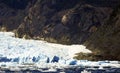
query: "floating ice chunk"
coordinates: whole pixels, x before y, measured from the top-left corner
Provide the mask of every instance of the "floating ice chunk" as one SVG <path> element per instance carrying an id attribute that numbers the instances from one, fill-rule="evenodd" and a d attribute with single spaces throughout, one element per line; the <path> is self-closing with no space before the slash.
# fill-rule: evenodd
<path id="1" fill-rule="evenodd" d="M 57 70 L 53 68 L 51 68 L 47 71 L 50 72 L 57 72 Z"/>
<path id="2" fill-rule="evenodd" d="M 120 64 L 120 61 L 110 61 L 110 63 L 115 64 Z"/>
<path id="3" fill-rule="evenodd" d="M 100 66 L 99 69 L 104 69 L 103 66 Z"/>
<path id="4" fill-rule="evenodd" d="M 52 60 L 52 62 L 58 62 L 59 61 L 59 57 L 55 56 L 54 56 Z"/>
<path id="5" fill-rule="evenodd" d="M 76 65 L 78 63 L 76 62 L 78 61 L 74 60 L 72 61 L 71 61 L 69 65 Z"/>
<path id="6" fill-rule="evenodd" d="M 67 61 L 66 59 L 66 64 L 69 65 L 76 65 L 77 64 L 77 60 L 73 59 L 68 59 Z"/>
<path id="7" fill-rule="evenodd" d="M 92 73 L 90 72 L 85 70 L 80 73 Z"/>

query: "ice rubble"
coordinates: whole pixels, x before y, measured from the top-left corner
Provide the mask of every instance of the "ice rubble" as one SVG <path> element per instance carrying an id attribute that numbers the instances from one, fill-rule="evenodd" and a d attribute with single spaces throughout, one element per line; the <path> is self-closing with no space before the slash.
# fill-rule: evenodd
<path id="1" fill-rule="evenodd" d="M 13 66 L 19 66 L 27 64 L 33 64 L 33 62 L 35 66 L 43 68 L 49 67 L 48 68 L 52 66 L 58 66 L 56 67 L 60 68 L 64 66 L 72 65 L 87 66 L 112 66 L 120 68 L 120 64 L 116 62 L 119 62 L 117 61 L 108 61 L 110 62 L 102 61 L 95 62 L 84 60 L 77 60 L 73 59 L 73 57 L 75 54 L 76 53 L 82 52 L 85 53 L 91 53 L 91 51 L 87 49 L 86 48 L 85 46 L 81 45 L 65 45 L 49 43 L 44 41 L 32 40 L 28 40 L 16 38 L 14 37 L 14 33 L 10 32 L 0 32 L 0 66 L 6 65 Z"/>

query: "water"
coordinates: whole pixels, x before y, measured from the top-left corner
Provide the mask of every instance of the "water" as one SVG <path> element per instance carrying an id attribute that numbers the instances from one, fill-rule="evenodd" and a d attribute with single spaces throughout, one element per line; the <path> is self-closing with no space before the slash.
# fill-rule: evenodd
<path id="1" fill-rule="evenodd" d="M 14 71 L 8 70 L 0 71 L 0 73 L 120 73 L 120 68 L 115 68 L 101 69 L 95 69 L 81 68 L 78 67 L 74 68 L 70 68 L 60 69 L 56 69 L 56 71 L 48 71 L 48 69 L 32 70 L 26 69 L 28 70 Z"/>

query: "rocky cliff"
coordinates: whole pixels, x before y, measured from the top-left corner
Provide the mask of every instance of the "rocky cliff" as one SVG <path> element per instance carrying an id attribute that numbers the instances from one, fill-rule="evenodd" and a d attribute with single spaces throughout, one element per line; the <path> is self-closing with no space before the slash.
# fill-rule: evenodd
<path id="1" fill-rule="evenodd" d="M 17 30 L 18 36 L 21 37 L 26 36 L 30 38 L 41 39 L 46 40 L 50 42 L 55 42 L 65 44 L 76 44 L 76 43 L 80 44 L 84 42 L 89 36 L 92 32 L 96 31 L 98 27 L 104 24 L 109 17 L 109 16 L 113 9 L 115 4 L 113 2 L 113 7 L 112 4 L 110 6 L 108 5 L 105 6 L 106 2 L 103 1 L 99 4 L 90 1 L 76 0 L 75 1 L 69 0 L 38 0 L 33 6 L 29 8 L 28 13 L 27 17 L 26 15 L 23 21 L 19 26 Z"/>
<path id="2" fill-rule="evenodd" d="M 102 60 L 103 59 L 115 60 L 117 60 L 115 59 L 120 60 L 120 38 L 119 40 L 120 36 L 120 5 L 116 8 L 115 8 L 106 24 L 105 24 L 100 27 L 99 28 L 99 29 L 90 36 L 85 43 L 86 46 L 92 50 L 97 50 L 97 54 L 101 55 Z"/>

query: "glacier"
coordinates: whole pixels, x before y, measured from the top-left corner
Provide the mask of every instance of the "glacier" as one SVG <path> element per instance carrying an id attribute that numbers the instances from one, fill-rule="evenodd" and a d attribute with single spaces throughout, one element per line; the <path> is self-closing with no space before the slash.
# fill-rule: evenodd
<path id="1" fill-rule="evenodd" d="M 57 44 L 49 43 L 44 41 L 32 40 L 28 40 L 16 38 L 14 37 L 14 33 L 10 32 L 0 32 L 0 51 L 1 49 L 0 54 L 0 62 L 17 62 L 21 64 L 22 63 L 34 63 L 43 62 L 47 63 L 58 62 L 62 62 L 62 60 L 66 61 L 72 59 L 74 57 L 75 53 L 83 52 L 86 53 L 90 53 L 92 52 L 84 47 L 86 46 L 80 45 L 65 45 Z"/>
<path id="2" fill-rule="evenodd" d="M 12 69 L 17 67 L 21 68 L 25 67 L 33 69 L 37 67 L 38 68 L 54 68 L 52 67 L 59 68 L 71 67 L 78 66 L 85 67 L 94 66 L 92 67 L 97 66 L 101 69 L 104 67 L 108 67 L 108 66 L 116 68 L 120 68 L 120 62 L 118 61 L 96 61 L 80 60 L 73 59 L 73 58 L 76 54 L 77 53 L 81 52 L 86 53 L 92 53 L 92 51 L 88 50 L 85 46 L 81 45 L 66 45 L 51 43 L 45 42 L 47 41 L 33 40 L 31 39 L 29 40 L 17 38 L 16 39 L 14 33 L 10 32 L 0 32 L 0 67 L 5 68 L 11 68 L 12 66 Z"/>

